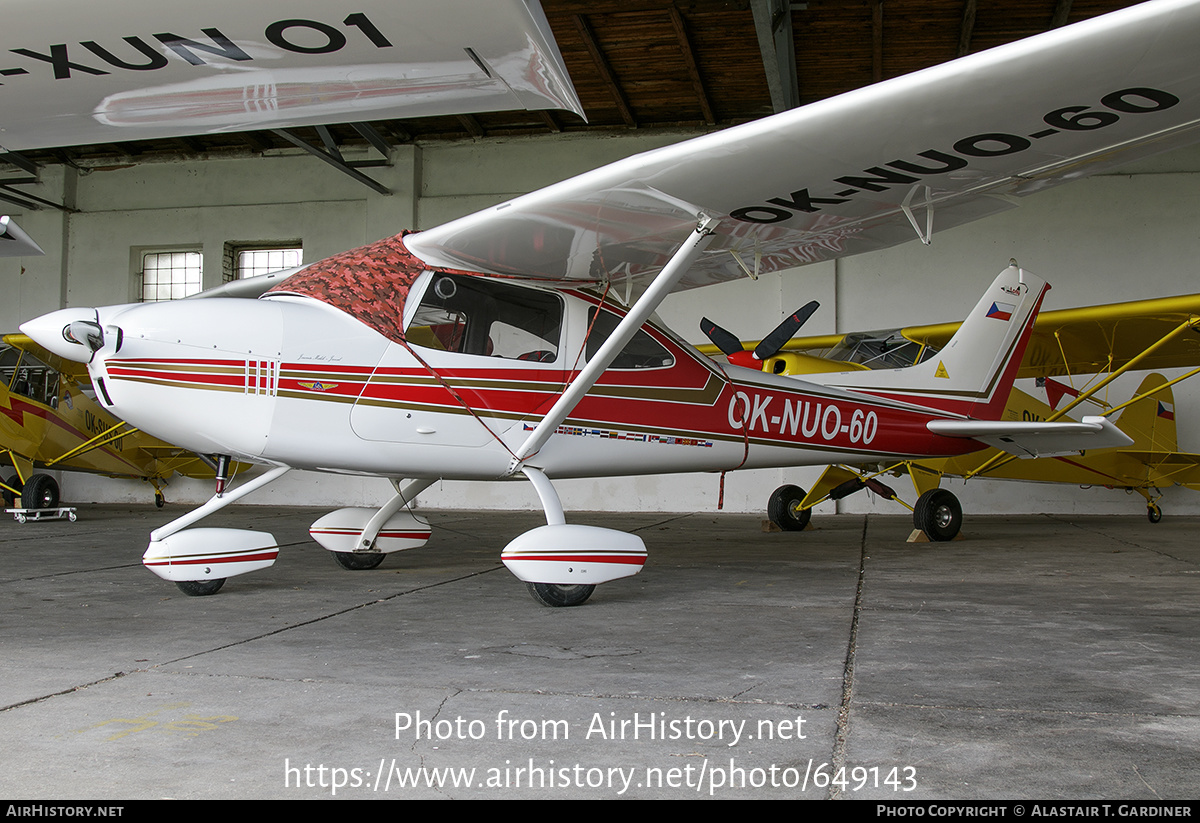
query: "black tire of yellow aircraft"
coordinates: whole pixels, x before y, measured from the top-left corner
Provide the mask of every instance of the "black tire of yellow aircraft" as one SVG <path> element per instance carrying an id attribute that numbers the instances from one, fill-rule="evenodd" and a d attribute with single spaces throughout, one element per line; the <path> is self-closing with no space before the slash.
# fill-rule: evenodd
<path id="1" fill-rule="evenodd" d="M 344 569 L 354 571 L 374 569 L 381 564 L 386 555 L 382 553 L 372 552 L 331 552 L 336 563 Z"/>
<path id="2" fill-rule="evenodd" d="M 42 474 L 33 474 L 22 488 L 21 498 L 23 507 L 29 509 L 51 509 L 59 507 L 59 486 L 52 476 Z"/>
<path id="3" fill-rule="evenodd" d="M 1163 515 L 1160 507 L 1154 504 L 1150 504 L 1147 509 L 1147 516 L 1150 523 L 1159 523 L 1161 520 Z"/>
<path id="4" fill-rule="evenodd" d="M 14 508 L 16 495 L 7 488 L 2 488 L 0 492 L 2 492 L 3 501 L 5 508 Z M 14 488 L 20 488 L 16 475 L 6 475 L 3 476 L 3 483 L 7 486 Z"/>
<path id="5" fill-rule="evenodd" d="M 949 541 L 956 537 L 961 527 L 962 519 L 961 505 L 954 494 L 944 489 L 933 489 L 921 494 L 913 510 L 913 519 L 914 527 L 923 531 L 932 541 Z"/>
<path id="6" fill-rule="evenodd" d="M 541 605 L 549 607 L 568 607 L 581 605 L 589 598 L 595 589 L 595 585 L 568 585 L 537 583 L 527 583 L 529 592 L 533 599 Z"/>
<path id="7" fill-rule="evenodd" d="M 197 581 L 176 581 L 177 588 L 186 595 L 194 597 L 214 595 L 219 591 L 225 582 L 226 578 L 217 578 L 217 579 Z"/>
<path id="8" fill-rule="evenodd" d="M 785 485 L 776 489 L 769 498 L 767 510 L 768 518 L 780 528 L 785 531 L 801 531 L 807 527 L 811 519 L 811 509 L 802 509 L 798 507 L 807 494 L 804 489 L 793 485 Z"/>

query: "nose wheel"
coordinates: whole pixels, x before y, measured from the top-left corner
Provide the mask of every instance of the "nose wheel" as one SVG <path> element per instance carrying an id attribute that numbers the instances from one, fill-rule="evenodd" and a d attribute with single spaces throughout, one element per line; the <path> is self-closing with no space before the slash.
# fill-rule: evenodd
<path id="1" fill-rule="evenodd" d="M 529 582 L 527 586 L 530 594 L 537 603 L 549 607 L 566 607 L 580 605 L 587 601 L 595 589 L 595 585 L 569 585 L 538 583 Z"/>
<path id="2" fill-rule="evenodd" d="M 217 578 L 217 579 L 197 581 L 176 581 L 177 588 L 186 595 L 194 597 L 214 595 L 219 591 L 225 582 L 226 578 Z"/>

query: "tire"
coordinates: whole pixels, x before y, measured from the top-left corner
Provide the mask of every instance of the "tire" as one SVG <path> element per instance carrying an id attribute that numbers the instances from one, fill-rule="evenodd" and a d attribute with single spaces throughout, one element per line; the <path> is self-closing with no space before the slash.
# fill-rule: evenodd
<path id="1" fill-rule="evenodd" d="M 35 509 L 52 509 L 59 507 L 59 486 L 52 476 L 41 474 L 33 474 L 22 488 L 22 504 L 24 508 Z"/>
<path id="2" fill-rule="evenodd" d="M 3 501 L 5 508 L 13 508 L 15 504 L 15 500 L 16 494 L 7 488 L 2 488 L 0 492 L 2 492 Z M 3 483 L 7 486 L 18 488 L 17 483 L 17 477 L 14 475 L 8 475 L 3 478 Z"/>
<path id="3" fill-rule="evenodd" d="M 1147 516 L 1150 523 L 1155 524 L 1160 522 L 1162 518 L 1162 511 L 1157 505 L 1151 504 L 1147 509 Z"/>
<path id="4" fill-rule="evenodd" d="M 595 589 L 595 585 L 568 585 L 537 583 L 527 583 L 528 590 L 533 599 L 541 605 L 548 607 L 568 607 L 581 605 L 589 598 Z"/>
<path id="5" fill-rule="evenodd" d="M 386 555 L 380 552 L 331 552 L 336 563 L 344 569 L 353 571 L 370 570 L 379 566 L 383 561 Z"/>
<path id="6" fill-rule="evenodd" d="M 216 594 L 222 587 L 225 582 L 226 578 L 216 578 L 218 579 L 194 581 L 177 581 L 176 584 L 180 591 L 186 595 L 194 597 L 209 596 Z"/>
<path id="7" fill-rule="evenodd" d="M 154 500 L 156 508 L 161 509 L 165 506 L 165 495 L 160 491 L 156 489 L 154 496 Z"/>
<path id="8" fill-rule="evenodd" d="M 780 528 L 785 531 L 801 531 L 807 527 L 811 519 L 811 509 L 800 509 L 799 505 L 806 496 L 805 489 L 792 485 L 786 485 L 778 488 L 770 496 L 767 509 L 768 518 Z"/>
<path id="9" fill-rule="evenodd" d="M 913 514 L 913 521 L 915 528 L 922 530 L 932 541 L 949 541 L 958 535 L 962 521 L 962 508 L 954 493 L 941 489 L 933 489 L 922 494 L 916 504 Z"/>

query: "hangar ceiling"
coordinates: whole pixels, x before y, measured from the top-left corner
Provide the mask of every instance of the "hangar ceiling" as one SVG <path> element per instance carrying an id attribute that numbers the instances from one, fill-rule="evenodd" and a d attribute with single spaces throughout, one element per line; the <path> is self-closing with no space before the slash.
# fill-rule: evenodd
<path id="1" fill-rule="evenodd" d="M 390 146 L 421 141 L 462 140 L 517 135 L 665 128 L 716 129 L 744 122 L 1135 4 L 1127 0 L 810 0 L 544 0 L 542 5 L 587 116 L 587 122 L 567 112 L 506 112 L 401 119 L 324 127 L 242 132 L 43 149 L 0 157 L 0 199 L 30 209 L 61 206 L 34 197 L 23 186 L 35 180 L 39 166 L 58 163 L 92 167 L 168 157 L 259 153 L 297 145 L 379 191 L 387 191 L 370 177 L 369 166 L 385 164 Z M 375 161 L 344 162 L 341 150 L 372 145 Z"/>

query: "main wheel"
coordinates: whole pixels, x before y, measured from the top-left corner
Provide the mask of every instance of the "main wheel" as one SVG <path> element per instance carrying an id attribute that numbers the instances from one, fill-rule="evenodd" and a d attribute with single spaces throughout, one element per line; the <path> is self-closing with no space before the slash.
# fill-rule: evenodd
<path id="1" fill-rule="evenodd" d="M 2 492 L 3 501 L 5 508 L 10 508 L 14 507 L 16 494 L 8 488 L 1 488 L 0 492 Z M 7 475 L 3 477 L 4 486 L 10 486 L 14 488 L 19 488 L 17 476 L 13 475 Z"/>
<path id="2" fill-rule="evenodd" d="M 595 589 L 595 585 L 569 585 L 538 583 L 527 583 L 528 591 L 535 601 L 544 606 L 551 607 L 565 607 L 581 605 L 589 598 Z"/>
<path id="3" fill-rule="evenodd" d="M 767 510 L 769 519 L 783 530 L 788 531 L 799 531 L 804 529 L 809 523 L 811 519 L 811 509 L 803 509 L 799 506 L 806 496 L 805 489 L 792 485 L 784 485 L 775 490 L 769 498 Z"/>
<path id="4" fill-rule="evenodd" d="M 932 489 L 922 494 L 916 504 L 913 514 L 914 527 L 923 531 L 934 541 L 950 541 L 957 535 L 961 527 L 962 517 L 961 505 L 954 494 L 944 489 Z"/>
<path id="5" fill-rule="evenodd" d="M 1157 523 L 1161 521 L 1162 517 L 1162 512 L 1159 506 L 1155 504 L 1149 504 L 1147 511 L 1148 519 L 1150 523 Z"/>
<path id="6" fill-rule="evenodd" d="M 155 490 L 154 496 L 154 500 L 156 508 L 160 509 L 165 506 L 165 496 L 161 490 Z"/>
<path id="7" fill-rule="evenodd" d="M 197 597 L 214 595 L 221 589 L 226 579 L 224 578 L 216 578 L 218 579 L 194 581 L 177 581 L 176 584 L 180 591 L 189 596 Z"/>
<path id="8" fill-rule="evenodd" d="M 381 564 L 386 555 L 380 552 L 332 552 L 335 562 L 344 569 L 353 571 L 374 569 Z"/>
<path id="9" fill-rule="evenodd" d="M 22 488 L 22 503 L 24 508 L 35 509 L 46 509 L 57 508 L 59 504 L 59 486 L 52 476 L 42 474 L 33 474 Z"/>

